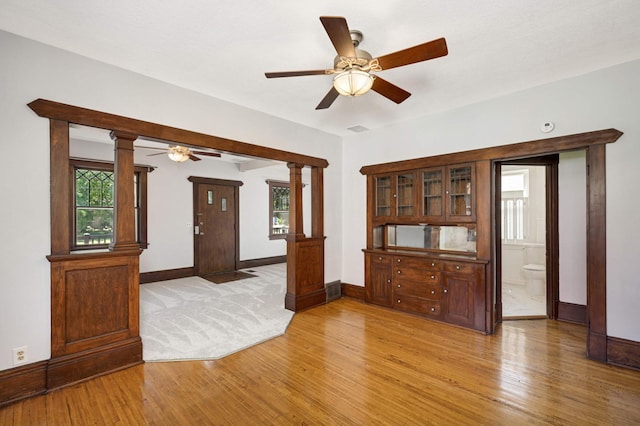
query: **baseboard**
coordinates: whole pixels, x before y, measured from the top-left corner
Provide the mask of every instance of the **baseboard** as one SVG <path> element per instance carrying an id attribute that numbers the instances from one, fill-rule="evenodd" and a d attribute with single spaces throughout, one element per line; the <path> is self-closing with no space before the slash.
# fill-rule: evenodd
<path id="1" fill-rule="evenodd" d="M 633 369 L 640 370 L 640 342 L 613 337 L 607 337 L 607 359 L 608 363 Z"/>
<path id="2" fill-rule="evenodd" d="M 557 319 L 562 321 L 581 324 L 586 325 L 587 321 L 587 309 L 586 305 L 575 304 L 566 302 L 559 301 L 558 304 L 558 315 Z"/>
<path id="3" fill-rule="evenodd" d="M 140 337 L 134 337 L 124 341 L 56 358 L 52 358 L 49 362 L 47 372 L 47 390 L 59 388 L 126 368 L 142 363 L 142 343 Z"/>
<path id="4" fill-rule="evenodd" d="M 146 284 L 146 283 L 162 281 L 190 277 L 194 275 L 194 267 L 187 267 L 185 268 L 181 268 L 147 272 L 143 273 L 140 273 L 140 284 Z"/>
<path id="5" fill-rule="evenodd" d="M 287 293 L 285 297 L 285 308 L 294 312 L 299 312 L 314 307 L 322 305 L 326 303 L 326 292 L 324 287 L 322 288 L 302 295 L 298 295 Z"/>
<path id="6" fill-rule="evenodd" d="M 352 298 L 362 300 L 364 301 L 365 297 L 365 287 L 346 283 L 341 283 L 341 291 L 343 296 Z"/>
<path id="7" fill-rule="evenodd" d="M 237 269 L 244 269 L 256 267 L 269 265 L 273 264 L 286 263 L 287 259 L 286 255 L 281 256 L 277 256 L 261 258 L 247 260 L 237 261 Z"/>
<path id="8" fill-rule="evenodd" d="M 48 362 L 46 360 L 14 368 L 0 372 L 0 407 L 34 396 L 42 394 L 46 392 L 46 371 Z"/>

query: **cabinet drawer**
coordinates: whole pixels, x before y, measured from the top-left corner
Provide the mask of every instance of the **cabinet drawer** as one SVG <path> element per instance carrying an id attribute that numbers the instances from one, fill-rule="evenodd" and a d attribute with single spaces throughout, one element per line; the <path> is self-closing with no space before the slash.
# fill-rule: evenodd
<path id="1" fill-rule="evenodd" d="M 444 271 L 449 272 L 458 272 L 466 274 L 472 274 L 475 272 L 476 266 L 475 264 L 462 262 L 444 262 Z"/>
<path id="2" fill-rule="evenodd" d="M 382 264 L 391 264 L 393 260 L 393 255 L 377 254 L 372 253 L 368 255 L 368 256 L 371 263 Z"/>
<path id="3" fill-rule="evenodd" d="M 414 296 L 434 300 L 440 300 L 442 292 L 442 287 L 439 282 L 433 283 L 418 282 L 405 280 L 394 280 L 393 287 L 393 291 L 394 295 L 399 295 Z"/>
<path id="4" fill-rule="evenodd" d="M 441 283 L 441 272 L 437 271 L 424 270 L 420 269 L 413 269 L 395 266 L 393 274 L 394 274 L 394 280 L 406 280 L 415 281 L 420 283 L 439 284 Z"/>
<path id="5" fill-rule="evenodd" d="M 435 316 L 439 316 L 441 311 L 440 305 L 439 301 L 435 301 L 417 297 L 405 295 L 394 295 L 393 300 L 393 304 L 394 308 L 405 311 Z"/>
<path id="6" fill-rule="evenodd" d="M 404 268 L 416 268 L 434 270 L 440 270 L 442 266 L 442 262 L 437 260 L 431 259 L 424 259 L 409 257 L 405 257 L 395 256 L 393 261 L 394 265 L 398 266 L 402 266 Z"/>

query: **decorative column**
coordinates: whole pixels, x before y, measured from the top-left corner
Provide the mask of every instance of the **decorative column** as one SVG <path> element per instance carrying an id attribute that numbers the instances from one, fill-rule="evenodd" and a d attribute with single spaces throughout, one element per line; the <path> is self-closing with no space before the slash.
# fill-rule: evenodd
<path id="1" fill-rule="evenodd" d="M 113 240 L 109 248 L 111 251 L 134 250 L 138 250 L 140 247 L 137 241 L 135 229 L 134 176 L 134 155 L 133 142 L 139 137 L 133 134 L 117 131 L 112 131 L 110 135 L 115 144 L 115 155 L 114 166 L 115 188 L 114 199 L 115 197 L 114 216 L 114 233 Z"/>
<path id="2" fill-rule="evenodd" d="M 50 178 L 51 246 L 51 255 L 68 255 L 70 251 L 70 236 L 72 232 L 70 212 L 70 207 L 72 200 L 72 191 L 67 190 L 71 185 L 68 169 L 69 161 L 69 130 L 68 121 L 50 119 Z"/>
<path id="3" fill-rule="evenodd" d="M 312 237 L 324 238 L 324 228 L 323 213 L 324 209 L 323 186 L 323 169 L 319 167 L 311 167 L 311 190 L 312 192 L 311 197 L 312 219 Z"/>
<path id="4" fill-rule="evenodd" d="M 587 357 L 602 362 L 608 361 L 607 337 L 606 304 L 606 183 L 606 144 L 591 145 L 586 149 L 587 171 Z"/>
<path id="5" fill-rule="evenodd" d="M 303 229 L 302 176 L 302 165 L 289 162 L 290 176 L 290 193 L 289 232 L 286 237 L 287 243 L 287 293 L 285 299 L 285 308 L 295 312 L 325 303 L 326 299 L 326 294 L 324 286 L 324 237 L 322 233 L 323 224 L 322 215 L 322 169 L 316 168 L 312 169 L 312 229 L 313 235 L 310 239 L 305 236 Z"/>

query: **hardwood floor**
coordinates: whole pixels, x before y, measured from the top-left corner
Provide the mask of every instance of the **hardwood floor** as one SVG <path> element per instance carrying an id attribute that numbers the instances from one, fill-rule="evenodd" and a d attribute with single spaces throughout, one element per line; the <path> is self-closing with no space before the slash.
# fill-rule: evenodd
<path id="1" fill-rule="evenodd" d="M 586 328 L 580 325 L 543 320 L 505 322 L 495 335 L 489 336 L 362 303 L 352 299 L 341 299 L 326 305 L 296 314 L 285 335 L 216 361 L 190 361 L 166 363 L 147 363 L 11 405 L 0 410 L 0 425 L 134 424 L 180 425 L 185 424 L 290 424 L 327 425 L 469 424 L 514 425 L 530 424 L 629 425 L 640 423 L 640 372 L 606 365 L 584 358 Z"/>

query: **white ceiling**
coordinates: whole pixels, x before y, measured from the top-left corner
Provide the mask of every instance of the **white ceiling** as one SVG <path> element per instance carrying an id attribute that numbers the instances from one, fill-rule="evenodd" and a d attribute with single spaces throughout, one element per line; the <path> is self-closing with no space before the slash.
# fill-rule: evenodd
<path id="1" fill-rule="evenodd" d="M 183 87 L 337 135 L 351 134 L 348 127 L 359 126 L 371 129 L 472 103 L 640 58 L 640 0 L 440 0 L 351 1 L 331 0 L 311 2 L 299 0 L 260 1 L 256 0 L 111 0 L 0 0 L 0 29 L 20 35 Z M 317 111 L 315 107 L 331 87 L 331 75 L 265 79 L 265 71 L 310 70 L 332 68 L 335 51 L 319 20 L 320 15 L 345 16 L 350 28 L 364 32 L 364 39 L 360 47 L 376 57 L 441 37 L 446 37 L 449 56 L 381 72 L 380 76 L 413 94 L 404 103 L 397 105 L 374 92 L 355 98 L 339 97 L 329 109 Z"/>

